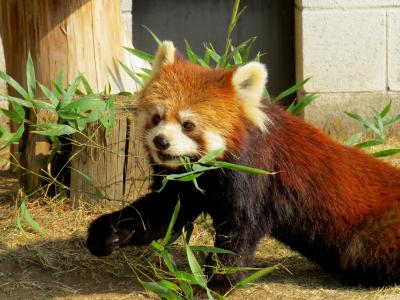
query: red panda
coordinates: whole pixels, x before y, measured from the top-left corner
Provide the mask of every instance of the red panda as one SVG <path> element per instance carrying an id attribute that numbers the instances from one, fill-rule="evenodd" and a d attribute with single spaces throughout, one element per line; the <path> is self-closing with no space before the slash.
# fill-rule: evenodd
<path id="1" fill-rule="evenodd" d="M 180 198 L 181 208 L 174 230 L 178 230 L 204 212 L 211 216 L 215 230 L 215 246 L 232 251 L 236 254 L 220 254 L 219 261 L 226 266 L 240 267 L 250 265 L 257 242 L 264 236 L 272 236 L 329 270 L 357 284 L 372 285 L 384 285 L 400 283 L 400 170 L 374 158 L 356 149 L 339 144 L 317 129 L 273 104 L 263 101 L 262 96 L 267 77 L 266 68 L 260 63 L 252 62 L 232 70 L 206 68 L 192 64 L 180 57 L 171 42 L 166 41 L 161 44 L 156 55 L 151 78 L 140 93 L 137 101 L 137 127 L 141 132 L 155 174 L 177 173 L 180 169 L 179 156 L 187 156 L 196 159 L 211 151 L 222 148 L 228 149 L 219 159 L 238 164 L 248 165 L 277 172 L 275 175 L 263 176 L 228 170 L 212 170 L 198 178 L 199 185 L 206 190 L 205 195 L 196 190 L 191 182 L 170 182 L 160 193 L 156 192 L 161 186 L 161 176 L 153 176 L 152 192 L 119 211 L 102 216 L 92 222 L 88 230 L 87 246 L 94 255 L 109 255 L 114 249 L 127 244 L 146 244 L 163 236 L 166 230 L 176 203 Z M 227 285 L 243 278 L 244 272 L 224 276 L 212 274 L 212 266 L 206 270 L 212 283 Z M 213 264 L 210 256 L 206 265 Z"/>

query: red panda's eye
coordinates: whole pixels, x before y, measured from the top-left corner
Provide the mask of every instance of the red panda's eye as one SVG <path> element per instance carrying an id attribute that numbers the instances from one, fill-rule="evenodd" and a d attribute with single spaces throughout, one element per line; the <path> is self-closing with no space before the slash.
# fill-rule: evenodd
<path id="1" fill-rule="evenodd" d="M 161 119 L 160 115 L 156 114 L 152 117 L 152 122 L 155 126 L 156 125 L 161 121 Z"/>
<path id="2" fill-rule="evenodd" d="M 184 122 L 182 126 L 183 126 L 183 127 L 186 131 L 190 131 L 194 129 L 195 128 L 195 124 L 189 121 L 185 121 L 187 122 Z"/>

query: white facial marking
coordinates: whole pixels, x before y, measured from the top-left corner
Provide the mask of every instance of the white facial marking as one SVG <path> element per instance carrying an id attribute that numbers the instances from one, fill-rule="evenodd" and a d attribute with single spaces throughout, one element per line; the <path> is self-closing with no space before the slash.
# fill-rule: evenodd
<path id="1" fill-rule="evenodd" d="M 226 147 L 226 145 L 225 141 L 223 137 L 217 133 L 212 132 L 210 131 L 206 131 L 204 135 L 204 137 L 206 144 L 206 150 L 207 152 L 211 152 Z"/>
<path id="2" fill-rule="evenodd" d="M 181 124 L 167 123 L 160 121 L 159 125 L 149 131 L 146 136 L 145 140 L 151 151 L 153 158 L 157 163 L 175 167 L 180 164 L 180 160 L 176 157 L 183 156 L 190 156 L 197 155 L 199 151 L 199 148 L 197 143 L 182 132 Z M 162 151 L 163 154 L 173 156 L 170 160 L 161 160 L 158 154 L 159 151 L 154 144 L 153 139 L 158 135 L 164 135 L 169 143 L 169 147 Z"/>

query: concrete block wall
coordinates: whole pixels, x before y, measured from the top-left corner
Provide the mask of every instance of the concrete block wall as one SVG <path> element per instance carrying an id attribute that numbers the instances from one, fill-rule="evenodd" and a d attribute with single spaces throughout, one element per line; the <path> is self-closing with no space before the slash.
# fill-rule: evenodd
<path id="1" fill-rule="evenodd" d="M 370 107 L 383 108 L 388 101 L 389 97 L 393 98 L 395 111 L 400 112 L 400 0 L 296 0 L 296 75 L 298 81 L 312 76 L 305 88 L 305 93 L 319 93 L 319 98 L 306 110 L 305 118 L 320 127 L 332 135 L 339 137 L 346 137 L 360 129 L 357 123 L 344 115 L 343 111 L 350 111 L 370 115 Z M 400 135 L 399 127 L 391 129 L 391 133 Z"/>

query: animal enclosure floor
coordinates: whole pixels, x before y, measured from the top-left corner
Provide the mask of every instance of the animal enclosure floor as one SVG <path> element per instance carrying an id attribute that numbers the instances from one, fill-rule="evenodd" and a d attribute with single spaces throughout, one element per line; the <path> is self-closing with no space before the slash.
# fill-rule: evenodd
<path id="1" fill-rule="evenodd" d="M 98 258 L 89 254 L 84 245 L 86 229 L 90 221 L 108 209 L 103 207 L 84 207 L 73 209 L 61 200 L 48 201 L 41 199 L 29 203 L 28 209 L 33 218 L 45 229 L 47 235 L 43 236 L 29 231 L 25 234 L 21 234 L 15 225 L 16 215 L 15 200 L 17 181 L 7 172 L 0 174 L 0 299 L 157 299 L 142 288 L 134 272 L 142 263 L 150 248 L 125 248 L 115 252 L 111 257 Z M 282 263 L 291 273 L 283 269 L 278 270 L 267 276 L 252 287 L 235 291 L 228 299 L 286 299 L 306 300 L 321 299 L 400 299 L 400 286 L 382 289 L 367 289 L 360 287 L 349 287 L 343 285 L 303 257 L 271 239 L 263 239 L 257 248 L 255 265 L 262 267 Z M 196 226 L 191 244 L 210 244 L 211 236 L 200 226 Z M 178 244 L 174 249 L 174 253 L 185 265 L 182 248 Z"/>

